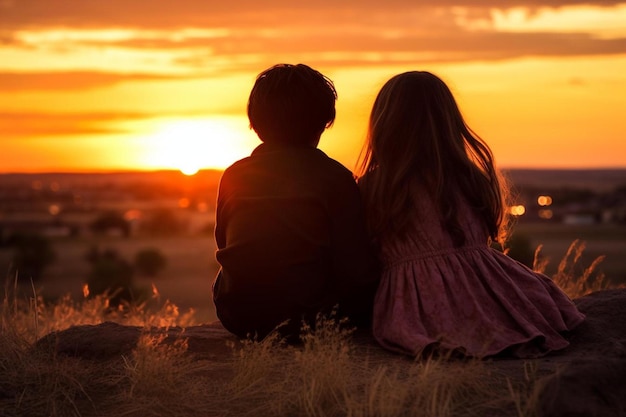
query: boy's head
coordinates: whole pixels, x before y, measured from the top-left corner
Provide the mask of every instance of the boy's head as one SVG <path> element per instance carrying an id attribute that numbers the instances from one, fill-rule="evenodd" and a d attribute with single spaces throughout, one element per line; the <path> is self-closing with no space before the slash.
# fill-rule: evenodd
<path id="1" fill-rule="evenodd" d="M 304 64 L 293 65 L 287 64 L 278 64 L 264 71 L 258 76 L 249 98 L 248 105 L 248 115 L 251 126 L 262 141 L 267 143 L 312 145 L 316 146 L 323 131 L 333 123 L 335 118 L 335 102 L 337 94 L 332 81 L 317 71 Z"/>

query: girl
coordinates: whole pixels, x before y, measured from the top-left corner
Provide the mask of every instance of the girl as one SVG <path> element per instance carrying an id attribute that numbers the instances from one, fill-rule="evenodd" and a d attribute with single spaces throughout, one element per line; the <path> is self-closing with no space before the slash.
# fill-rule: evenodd
<path id="1" fill-rule="evenodd" d="M 379 92 L 372 109 L 359 182 L 366 206 L 370 233 L 379 251 L 383 271 L 374 306 L 373 331 L 378 342 L 387 349 L 411 355 L 421 355 L 432 350 L 458 352 L 467 356 L 482 357 L 505 353 L 520 357 L 534 357 L 569 346 L 562 334 L 580 324 L 584 318 L 571 301 L 548 277 L 537 273 L 489 246 L 491 240 L 502 241 L 506 217 L 505 192 L 489 147 L 466 124 L 448 87 L 436 76 L 427 72 L 408 72 L 392 77 Z"/>

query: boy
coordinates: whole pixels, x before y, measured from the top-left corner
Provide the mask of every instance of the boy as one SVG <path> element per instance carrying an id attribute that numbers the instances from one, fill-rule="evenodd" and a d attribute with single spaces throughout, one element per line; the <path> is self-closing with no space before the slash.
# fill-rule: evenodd
<path id="1" fill-rule="evenodd" d="M 220 182 L 217 205 L 215 236 L 218 250 L 216 257 L 222 267 L 213 285 L 213 297 L 218 317 L 226 329 L 240 337 L 256 336 L 259 340 L 280 325 L 279 331 L 290 338 L 298 333 L 303 320 L 311 322 L 318 312 L 328 312 L 338 304 L 340 315 L 347 315 L 355 325 L 369 324 L 377 278 L 373 255 L 370 251 L 359 192 L 351 172 L 317 148 L 322 132 L 334 122 L 336 93 L 332 81 L 306 65 L 279 64 L 261 73 L 258 77 L 249 97 L 248 112 L 250 123 L 262 142 L 250 156 L 235 163 L 224 172 Z"/>

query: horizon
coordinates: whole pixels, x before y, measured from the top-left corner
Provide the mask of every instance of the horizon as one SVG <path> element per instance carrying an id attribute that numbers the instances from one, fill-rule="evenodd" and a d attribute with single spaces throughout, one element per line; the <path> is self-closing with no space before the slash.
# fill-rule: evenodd
<path id="1" fill-rule="evenodd" d="M 226 168 L 209 168 L 200 168 L 197 172 L 191 174 L 187 174 L 176 168 L 118 169 L 101 169 L 65 170 L 45 170 L 17 171 L 0 171 L 0 176 L 9 175 L 75 175 L 110 174 L 114 175 L 118 174 L 151 173 L 174 173 L 182 175 L 184 177 L 193 177 L 204 172 L 223 172 Z M 503 171 L 544 171 L 548 172 L 571 171 L 626 171 L 626 166 L 602 166 L 580 167 L 525 167 L 522 166 L 518 167 L 499 167 L 498 170 Z"/>
<path id="2" fill-rule="evenodd" d="M 280 62 L 308 64 L 333 80 L 338 92 L 336 123 L 323 135 L 319 148 L 353 171 L 365 137 L 369 110 L 379 89 L 392 75 L 409 70 L 427 70 L 441 77 L 451 89 L 469 126 L 489 144 L 501 169 L 554 167 L 560 169 L 626 168 L 626 119 L 622 115 L 626 100 L 626 0 L 611 0 L 599 5 L 590 0 L 522 0 L 505 4 L 496 0 L 421 2 L 395 0 L 382 6 L 374 2 L 346 1 L 296 5 L 284 0 L 274 0 L 261 4 L 247 0 L 224 5 L 196 0 L 127 2 L 112 0 L 106 3 L 53 0 L 42 2 L 0 1 L 3 41 L 0 45 L 0 168 L 4 172 L 147 170 L 176 169 L 189 173 L 206 168 L 223 169 L 249 154 L 259 142 L 246 117 L 247 98 L 258 73 Z"/>
<path id="3" fill-rule="evenodd" d="M 227 168 L 214 168 L 209 167 L 202 168 L 192 174 L 187 174 L 176 168 L 149 168 L 139 169 L 123 168 L 117 169 L 113 168 L 109 169 L 102 169 L 64 170 L 60 169 L 56 170 L 52 169 L 50 170 L 44 169 L 40 170 L 20 171 L 0 171 L 0 175 L 33 175 L 62 174 L 66 175 L 79 174 L 89 175 L 92 174 L 114 174 L 137 173 L 149 173 L 170 172 L 180 174 L 184 176 L 192 177 L 203 172 L 209 172 L 213 171 L 222 172 Z M 626 171 L 626 166 L 595 166 L 579 167 L 537 166 L 533 167 L 523 166 L 515 166 L 511 167 L 497 167 L 501 171 Z"/>

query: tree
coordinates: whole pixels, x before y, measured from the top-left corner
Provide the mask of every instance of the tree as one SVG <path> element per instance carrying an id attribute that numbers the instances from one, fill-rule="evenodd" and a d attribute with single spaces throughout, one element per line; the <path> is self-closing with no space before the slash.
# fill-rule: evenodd
<path id="1" fill-rule="evenodd" d="M 134 266 L 139 273 L 150 277 L 156 276 L 167 264 L 167 260 L 160 250 L 154 248 L 145 248 L 136 253 L 134 260 Z"/>
<path id="2" fill-rule="evenodd" d="M 184 223 L 178 219 L 176 215 L 172 210 L 166 209 L 156 209 L 141 225 L 141 230 L 147 234 L 153 236 L 170 236 L 182 233 L 184 230 Z"/>
<path id="3" fill-rule="evenodd" d="M 101 214 L 91 223 L 90 228 L 95 234 L 105 234 L 113 231 L 117 231 L 127 238 L 130 234 L 130 223 L 120 214 L 114 211 L 110 211 Z"/>
<path id="4" fill-rule="evenodd" d="M 85 257 L 92 265 L 92 270 L 87 281 L 90 295 L 97 295 L 107 293 L 110 295 L 110 304 L 114 306 L 119 304 L 123 301 L 137 301 L 145 296 L 145 291 L 139 289 L 133 284 L 134 272 L 132 264 L 121 257 L 118 252 L 112 249 L 106 249 L 101 251 L 97 248 L 91 248 Z"/>
<path id="5" fill-rule="evenodd" d="M 533 266 L 535 255 L 535 251 L 531 245 L 531 241 L 525 234 L 515 233 L 509 239 L 506 243 L 507 253 L 508 256 L 529 267 L 532 268 Z"/>

